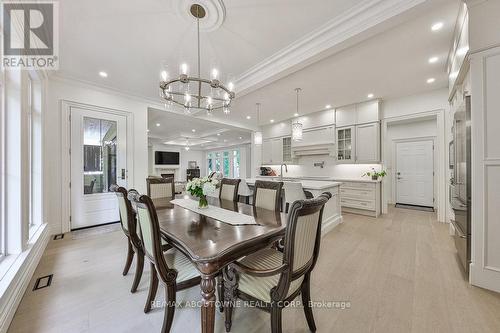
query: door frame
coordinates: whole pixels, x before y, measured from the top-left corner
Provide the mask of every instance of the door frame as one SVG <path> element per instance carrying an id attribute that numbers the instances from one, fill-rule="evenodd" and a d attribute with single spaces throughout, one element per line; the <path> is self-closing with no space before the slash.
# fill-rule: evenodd
<path id="1" fill-rule="evenodd" d="M 449 219 L 447 219 L 448 212 L 447 195 L 446 169 L 448 165 L 448 158 L 447 154 L 448 144 L 445 148 L 445 109 L 443 108 L 399 116 L 389 117 L 382 120 L 382 126 L 381 131 L 382 143 L 381 148 L 383 168 L 389 165 L 389 153 L 386 151 L 390 148 L 386 144 L 388 133 L 388 125 L 398 122 L 403 121 L 434 118 L 436 121 L 437 133 L 435 145 L 435 163 L 437 163 L 436 170 L 435 181 L 437 185 L 436 200 L 437 217 L 439 222 L 449 223 Z M 389 200 L 387 191 L 384 188 L 391 186 L 389 176 L 382 180 L 382 214 L 388 214 L 388 204 Z M 445 161 L 444 163 L 440 163 L 440 160 Z"/>
<path id="2" fill-rule="evenodd" d="M 123 116 L 126 118 L 127 148 L 126 146 L 127 166 L 127 185 L 131 188 L 133 184 L 134 174 L 134 144 L 133 126 L 134 120 L 133 113 L 94 105 L 65 100 L 60 101 L 62 115 L 61 128 L 61 191 L 62 195 L 61 200 L 61 233 L 65 233 L 71 231 L 71 224 L 70 220 L 71 210 L 71 191 L 70 187 L 71 175 L 71 158 L 70 154 L 71 142 L 71 127 L 70 116 L 72 108 L 76 108 L 85 109 L 91 111 L 104 113 Z"/>
<path id="3" fill-rule="evenodd" d="M 436 168 L 436 153 L 435 144 L 436 136 L 425 136 L 421 137 L 410 138 L 398 139 L 392 139 L 392 159 L 393 171 L 391 175 L 392 196 L 391 201 L 397 204 L 397 184 L 396 180 L 397 160 L 397 143 L 410 143 L 426 141 L 432 141 L 433 147 L 433 176 L 432 184 L 433 188 L 433 208 L 436 209 L 437 202 L 436 201 L 437 193 L 437 189 L 436 187 L 437 183 L 436 179 L 437 175 Z"/>

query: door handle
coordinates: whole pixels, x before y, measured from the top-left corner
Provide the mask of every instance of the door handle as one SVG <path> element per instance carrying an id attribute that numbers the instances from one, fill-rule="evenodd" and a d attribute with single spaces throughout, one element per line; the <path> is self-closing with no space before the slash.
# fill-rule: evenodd
<path id="1" fill-rule="evenodd" d="M 121 169 L 121 179 L 124 180 L 126 179 L 126 171 L 125 169 Z"/>

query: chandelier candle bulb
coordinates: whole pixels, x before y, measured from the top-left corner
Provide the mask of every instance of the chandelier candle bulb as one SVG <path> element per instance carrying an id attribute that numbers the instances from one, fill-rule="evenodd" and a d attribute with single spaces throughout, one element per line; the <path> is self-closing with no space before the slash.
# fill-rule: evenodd
<path id="1" fill-rule="evenodd" d="M 216 80 L 218 77 L 218 70 L 214 68 L 212 71 L 212 80 Z"/>
<path id="2" fill-rule="evenodd" d="M 181 70 L 181 74 L 186 75 L 188 74 L 188 65 L 186 63 L 182 63 L 184 64 L 181 64 L 180 68 Z"/>

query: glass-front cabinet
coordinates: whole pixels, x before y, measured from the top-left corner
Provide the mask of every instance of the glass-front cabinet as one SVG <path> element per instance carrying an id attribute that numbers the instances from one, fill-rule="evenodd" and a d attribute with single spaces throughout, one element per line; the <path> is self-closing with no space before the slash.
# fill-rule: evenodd
<path id="1" fill-rule="evenodd" d="M 337 163 L 354 163 L 355 159 L 355 154 L 354 149 L 355 145 L 354 126 L 349 127 L 337 128 L 336 133 L 337 131 Z"/>

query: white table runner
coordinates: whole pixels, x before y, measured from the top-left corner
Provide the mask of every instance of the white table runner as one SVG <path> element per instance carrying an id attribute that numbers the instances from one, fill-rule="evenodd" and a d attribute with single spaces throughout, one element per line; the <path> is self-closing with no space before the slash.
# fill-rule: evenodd
<path id="1" fill-rule="evenodd" d="M 198 201 L 191 199 L 173 199 L 171 203 L 179 206 L 194 212 L 217 220 L 226 223 L 233 225 L 257 225 L 254 217 L 225 209 L 209 205 L 208 208 L 200 209 L 198 207 Z"/>

